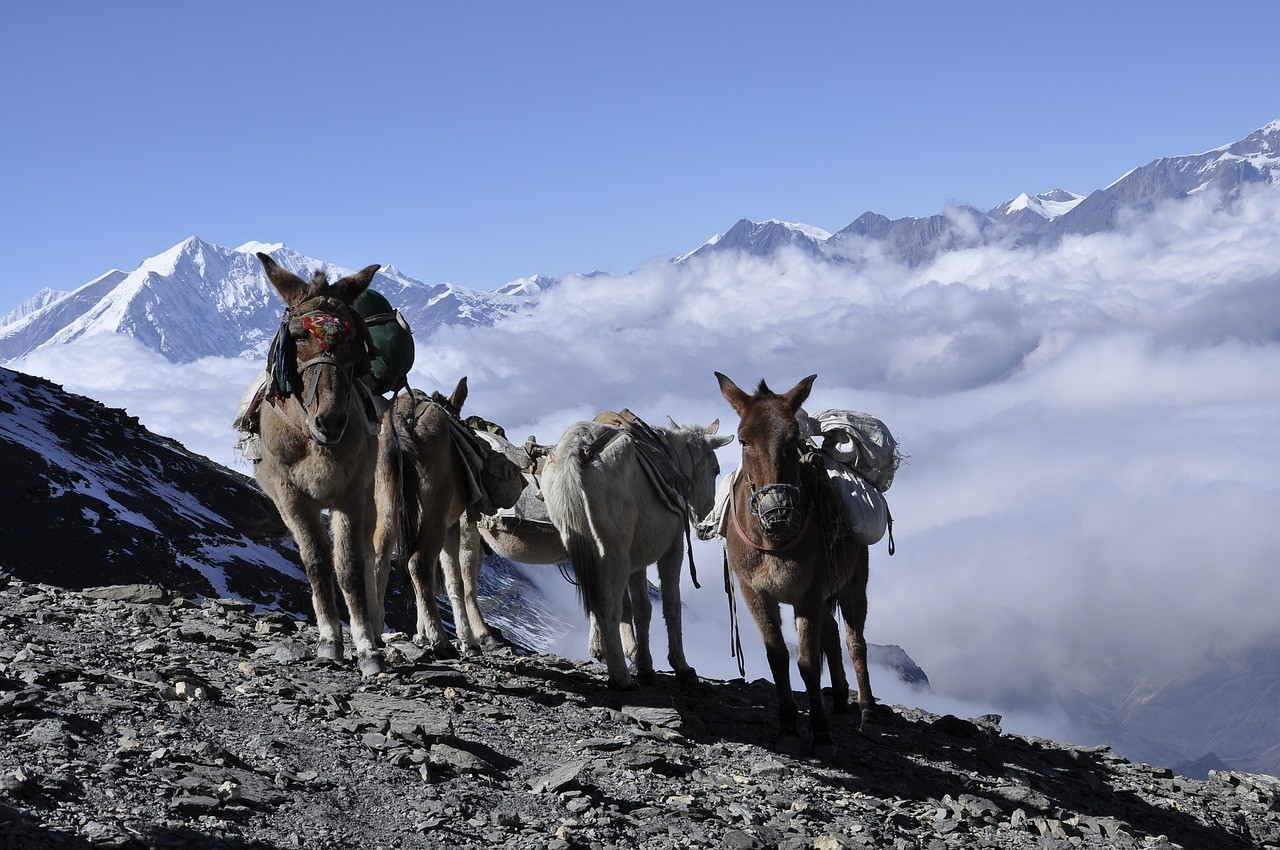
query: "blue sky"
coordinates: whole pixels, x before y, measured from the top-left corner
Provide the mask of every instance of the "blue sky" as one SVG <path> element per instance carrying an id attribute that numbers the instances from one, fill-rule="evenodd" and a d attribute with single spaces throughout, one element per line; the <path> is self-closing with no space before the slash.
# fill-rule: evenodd
<path id="1" fill-rule="evenodd" d="M 191 234 L 228 247 L 250 240 L 283 241 L 304 253 L 351 267 L 390 262 L 416 278 L 486 289 L 528 274 L 631 270 L 649 259 L 682 253 L 742 218 L 781 218 L 838 230 L 867 209 L 893 216 L 934 214 L 951 200 L 988 208 L 1019 193 L 1061 187 L 1084 194 L 1159 156 L 1196 152 L 1240 138 L 1279 115 L 1273 60 L 1280 4 L 1235 4 L 1208 15 L 1203 6 L 1177 3 L 962 4 L 568 3 L 8 3 L 0 9 L 2 211 L 0 312 L 45 287 L 72 289 L 113 266 L 128 270 Z"/>

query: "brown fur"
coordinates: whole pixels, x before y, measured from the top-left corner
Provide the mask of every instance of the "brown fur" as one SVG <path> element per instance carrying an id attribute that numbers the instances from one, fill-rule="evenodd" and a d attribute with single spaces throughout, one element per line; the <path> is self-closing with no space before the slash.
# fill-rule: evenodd
<path id="1" fill-rule="evenodd" d="M 356 336 L 330 351 L 334 364 L 307 369 L 325 354 L 317 342 L 304 334 L 299 318 L 292 319 L 290 331 L 296 337 L 299 370 L 308 369 L 303 382 L 315 387 L 313 396 L 300 392 L 264 405 L 260 423 L 263 456 L 254 469 L 255 479 L 275 504 L 297 544 L 309 578 L 320 636 L 317 655 L 333 659 L 342 658 L 343 636 L 333 587 L 335 572 L 348 608 L 359 667 L 368 676 L 381 670 L 381 658 L 368 615 L 368 597 L 372 584 L 373 477 L 377 438 L 366 434 L 360 400 L 352 386 L 352 371 L 367 354 Z M 308 283 L 277 265 L 268 255 L 258 254 L 272 285 L 295 316 L 317 309 L 352 321 L 349 305 L 368 286 L 380 266 L 373 265 L 331 284 L 321 272 Z M 321 514 L 327 508 L 332 516 L 327 530 Z"/>
<path id="2" fill-rule="evenodd" d="M 795 415 L 809 393 L 816 375 L 807 377 L 785 394 L 774 394 L 762 380 L 755 395 L 749 395 L 717 371 L 721 391 L 741 418 L 738 433 L 743 449 L 741 469 L 732 492 L 731 516 L 726 534 L 728 561 L 739 581 L 745 601 L 761 633 L 777 691 L 781 740 L 797 737 L 797 710 L 790 686 L 789 655 L 781 630 L 780 603 L 793 605 L 799 641 L 799 669 L 806 688 L 815 753 L 826 756 L 835 753 L 821 690 L 822 661 L 825 656 L 832 680 L 833 714 L 848 715 L 849 690 L 840 651 L 838 630 L 833 615 L 832 599 L 838 603 L 845 624 L 847 645 L 854 666 L 862 723 L 873 720 L 875 703 L 867 670 L 864 628 L 867 610 L 868 548 L 846 538 L 832 542 L 825 539 L 818 521 L 809 522 L 792 541 L 770 541 L 748 509 L 753 490 L 775 483 L 798 485 L 812 510 L 815 481 L 807 475 L 798 450 L 799 430 Z M 745 534 L 757 545 L 777 552 L 762 552 L 742 541 Z"/>
<path id="3" fill-rule="evenodd" d="M 414 586 L 417 609 L 416 642 L 431 649 L 437 657 L 457 657 L 436 608 L 436 570 L 443 551 L 449 553 L 456 563 L 461 531 L 458 520 L 465 512 L 470 497 L 462 464 L 449 433 L 448 418 L 459 413 L 467 395 L 467 384 L 464 376 L 448 400 L 428 406 L 415 417 L 418 394 L 399 394 L 384 420 L 383 431 L 389 438 L 382 441 L 378 455 L 375 492 L 378 520 L 375 535 L 376 564 L 375 622 L 382 625 L 383 605 L 393 551 L 397 549 L 405 523 L 403 548 L 408 558 L 408 570 Z M 464 612 L 455 612 L 456 628 L 465 628 L 467 618 Z M 445 579 L 453 596 L 454 571 L 446 570 Z"/>

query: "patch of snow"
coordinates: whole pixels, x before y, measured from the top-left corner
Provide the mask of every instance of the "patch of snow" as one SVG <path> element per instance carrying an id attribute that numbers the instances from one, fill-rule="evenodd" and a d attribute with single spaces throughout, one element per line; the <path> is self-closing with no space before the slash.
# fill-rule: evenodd
<path id="1" fill-rule="evenodd" d="M 821 228 L 806 224 L 789 222 L 776 219 L 770 219 L 760 224 L 777 224 L 798 232 L 808 237 L 817 241 L 825 241 L 831 238 L 831 233 Z"/>

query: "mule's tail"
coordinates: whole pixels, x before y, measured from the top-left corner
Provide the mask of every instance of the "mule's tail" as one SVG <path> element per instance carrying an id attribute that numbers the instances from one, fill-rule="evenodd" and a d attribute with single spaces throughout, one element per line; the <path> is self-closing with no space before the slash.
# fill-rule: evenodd
<path id="1" fill-rule="evenodd" d="M 381 441 L 382 463 L 390 482 L 394 498 L 388 507 L 393 515 L 391 519 L 395 530 L 393 551 L 400 562 L 406 562 L 418 538 L 423 518 L 420 497 L 421 479 L 417 464 L 409 449 L 412 444 L 412 434 L 398 427 L 392 427 L 389 432 L 388 439 Z"/>
<path id="2" fill-rule="evenodd" d="M 579 423 L 568 430 L 555 447 L 543 479 L 543 493 L 552 523 L 559 531 L 577 582 L 580 601 L 587 613 L 594 616 L 604 612 L 607 586 L 600 524 L 595 516 L 600 507 L 594 504 L 593 493 L 599 492 L 603 473 L 599 456 L 599 433 L 587 423 Z"/>

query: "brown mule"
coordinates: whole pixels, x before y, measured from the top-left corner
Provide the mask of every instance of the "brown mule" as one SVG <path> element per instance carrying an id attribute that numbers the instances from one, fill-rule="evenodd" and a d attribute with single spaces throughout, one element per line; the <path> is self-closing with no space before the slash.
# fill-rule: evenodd
<path id="1" fill-rule="evenodd" d="M 716 372 L 721 391 L 741 419 L 737 435 L 742 446 L 742 463 L 731 491 L 726 539 L 727 557 L 763 639 L 779 702 L 780 747 L 798 747 L 797 711 L 790 684 L 789 655 L 781 629 L 780 603 L 793 605 L 799 641 L 798 666 L 807 691 L 814 754 L 828 759 L 836 753 L 821 690 L 822 660 L 825 655 L 832 682 L 833 715 L 849 716 L 849 691 L 831 602 L 838 602 L 857 681 L 862 724 L 873 720 L 875 702 L 869 682 L 864 631 L 867 609 L 868 547 L 846 538 L 828 541 L 814 515 L 818 480 L 800 455 L 801 438 L 796 416 L 817 376 L 812 374 L 783 395 L 774 394 L 762 380 L 755 394 L 745 393 L 726 376 Z"/>
<path id="2" fill-rule="evenodd" d="M 254 464 L 254 478 L 275 504 L 296 542 L 310 583 L 320 635 L 317 656 L 337 660 L 343 656 L 343 636 L 333 585 L 335 574 L 346 600 L 359 667 L 366 676 L 382 670 L 381 655 L 369 613 L 369 596 L 373 586 L 373 487 L 377 437 L 367 434 L 365 414 L 353 373 L 368 364 L 370 354 L 363 326 L 349 305 L 368 287 L 380 266 L 372 265 L 330 284 L 322 271 L 307 282 L 279 266 L 267 254 L 258 253 L 268 278 L 288 309 L 277 343 L 285 350 L 281 365 L 292 386 L 270 394 L 260 416 L 262 458 Z M 326 508 L 331 513 L 328 530 L 321 513 Z"/>
<path id="3" fill-rule="evenodd" d="M 431 650 L 436 658 L 459 657 L 446 632 L 436 604 L 438 567 L 454 608 L 454 625 L 464 651 L 481 648 L 470 628 L 472 617 L 480 618 L 473 577 L 463 572 L 460 549 L 479 549 L 474 522 L 468 520 L 468 511 L 478 507 L 478 494 L 472 489 L 472 476 L 456 443 L 458 431 L 466 428 L 457 420 L 469 390 L 464 376 L 448 398 L 415 390 L 397 395 L 384 423 L 384 439 L 378 454 L 375 493 L 379 513 L 374 545 L 377 553 L 375 622 L 382 623 L 383 604 L 393 551 L 402 548 L 414 587 L 417 609 L 416 643 Z M 484 461 L 483 485 L 492 508 L 511 505 L 524 484 L 518 466 L 501 457 Z M 490 646 L 497 646 L 497 638 L 485 630 Z M 467 607 L 466 600 L 475 601 L 474 612 Z"/>

